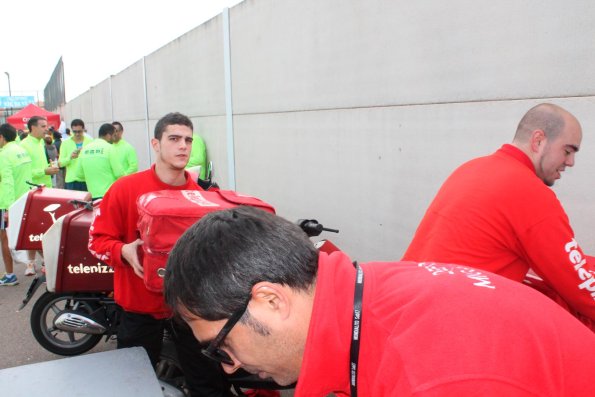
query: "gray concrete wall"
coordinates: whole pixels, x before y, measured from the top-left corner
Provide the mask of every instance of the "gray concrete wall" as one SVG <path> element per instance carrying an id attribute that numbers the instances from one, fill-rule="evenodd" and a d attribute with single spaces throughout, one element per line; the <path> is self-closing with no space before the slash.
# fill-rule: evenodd
<path id="1" fill-rule="evenodd" d="M 147 128 L 146 113 L 147 109 L 145 101 L 145 82 L 143 70 L 143 59 L 137 62 L 118 74 L 111 77 L 111 91 L 113 107 L 113 121 L 120 121 L 124 127 L 124 138 L 136 148 L 139 165 L 139 169 L 147 169 L 150 165 L 152 161 L 150 156 L 151 152 L 149 140 L 151 136 Z"/>
<path id="2" fill-rule="evenodd" d="M 577 0 L 569 2 L 458 0 L 447 2 L 432 0 L 416 2 L 382 1 L 246 0 L 230 10 L 231 73 L 233 109 L 236 190 L 269 200 L 287 219 L 313 217 L 342 231 L 331 239 L 358 260 L 400 259 L 420 219 L 441 183 L 456 166 L 474 157 L 490 153 L 512 138 L 517 122 L 530 107 L 545 100 L 565 106 L 582 121 L 585 136 L 576 167 L 567 171 L 554 188 L 566 208 L 579 240 L 587 252 L 595 253 L 595 231 L 591 225 L 595 215 L 595 140 L 593 136 L 595 88 L 595 3 Z M 152 159 L 147 143 L 157 119 L 172 110 L 188 114 L 207 143 L 209 157 L 215 162 L 216 178 L 224 188 L 229 186 L 226 129 L 223 36 L 224 17 L 220 14 L 111 78 L 111 100 L 107 102 L 104 82 L 67 104 L 64 118 L 81 117 L 98 128 L 111 104 L 114 117 L 124 124 L 127 138 L 137 149 L 144 169 Z"/>

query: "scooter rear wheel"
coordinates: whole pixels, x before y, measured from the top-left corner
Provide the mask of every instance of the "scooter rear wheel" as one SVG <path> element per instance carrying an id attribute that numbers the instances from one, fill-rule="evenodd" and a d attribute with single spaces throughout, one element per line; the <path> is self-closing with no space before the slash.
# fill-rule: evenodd
<path id="1" fill-rule="evenodd" d="M 52 353 L 65 356 L 72 356 L 82 354 L 93 348 L 101 340 L 102 335 L 71 332 L 58 329 L 54 326 L 54 320 L 65 310 L 78 310 L 85 314 L 93 313 L 93 309 L 90 302 L 73 299 L 72 294 L 58 294 L 50 292 L 45 292 L 35 303 L 32 309 L 30 320 L 31 327 L 34 337 L 41 346 Z"/>

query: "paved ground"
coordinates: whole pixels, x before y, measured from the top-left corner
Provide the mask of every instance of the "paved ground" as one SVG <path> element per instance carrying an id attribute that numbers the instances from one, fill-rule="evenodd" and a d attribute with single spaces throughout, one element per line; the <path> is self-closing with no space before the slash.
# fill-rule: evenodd
<path id="1" fill-rule="evenodd" d="M 24 267 L 20 265 L 15 265 L 15 271 L 20 282 L 18 286 L 0 286 L 0 347 L 0 369 L 64 358 L 63 356 L 56 355 L 45 350 L 37 343 L 32 334 L 29 323 L 31 309 L 36 300 L 44 291 L 44 286 L 40 287 L 36 294 L 26 307 L 20 312 L 16 312 L 33 278 L 23 275 Z M 106 343 L 102 341 L 90 352 L 95 352 L 115 349 L 115 342 L 111 341 Z M 3 264 L 0 263 L 1 268 L 3 274 Z"/>

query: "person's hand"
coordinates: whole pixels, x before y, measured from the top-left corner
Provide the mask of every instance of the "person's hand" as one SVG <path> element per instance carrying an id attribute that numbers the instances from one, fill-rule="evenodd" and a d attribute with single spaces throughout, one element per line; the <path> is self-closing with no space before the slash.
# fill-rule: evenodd
<path id="1" fill-rule="evenodd" d="M 138 252 L 138 247 L 143 244 L 143 240 L 138 239 L 133 242 L 122 246 L 121 255 L 124 260 L 132 267 L 135 273 L 138 277 L 143 278 L 144 274 L 143 267 L 139 261 Z"/>
<path id="2" fill-rule="evenodd" d="M 77 150 L 74 150 L 76 151 L 73 151 L 71 155 L 71 159 L 75 159 L 79 157 L 79 152 L 81 151 Z"/>
<path id="3" fill-rule="evenodd" d="M 48 175 L 54 175 L 58 173 L 59 172 L 59 168 L 54 166 L 50 166 L 52 167 L 47 167 L 44 171 L 45 174 Z"/>

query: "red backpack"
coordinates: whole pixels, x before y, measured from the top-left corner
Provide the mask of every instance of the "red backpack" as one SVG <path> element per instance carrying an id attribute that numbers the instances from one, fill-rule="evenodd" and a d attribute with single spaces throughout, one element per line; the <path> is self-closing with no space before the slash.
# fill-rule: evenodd
<path id="1" fill-rule="evenodd" d="M 155 292 L 162 292 L 166 264 L 169 253 L 177 241 L 188 228 L 208 213 L 243 205 L 255 206 L 275 214 L 274 207 L 256 198 L 239 194 L 233 191 L 218 190 L 212 191 L 184 190 L 162 190 L 141 195 L 137 201 L 137 205 L 139 216 L 137 227 L 140 232 L 140 238 L 145 242 L 142 246 L 144 254 L 142 262 L 144 269 L 144 281 L 147 288 Z"/>

